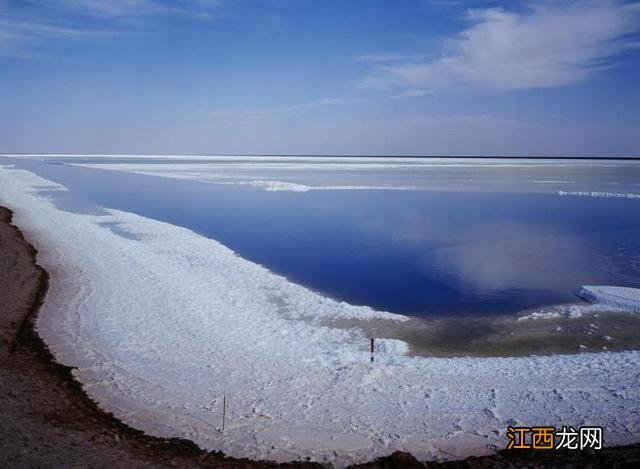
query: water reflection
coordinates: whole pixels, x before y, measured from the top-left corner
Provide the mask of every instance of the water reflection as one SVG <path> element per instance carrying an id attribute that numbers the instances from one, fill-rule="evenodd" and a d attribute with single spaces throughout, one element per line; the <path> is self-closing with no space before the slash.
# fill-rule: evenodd
<path id="1" fill-rule="evenodd" d="M 592 263 L 588 234 L 576 233 L 559 233 L 555 227 L 513 221 L 481 225 L 474 228 L 478 234 L 474 241 L 438 248 L 421 257 L 421 268 L 428 272 L 437 269 L 444 275 L 453 276 L 474 294 L 489 296 L 494 293 L 509 289 L 544 290 L 562 291 L 576 288 L 575 277 L 577 272 L 590 270 Z"/>
<path id="2" fill-rule="evenodd" d="M 182 226 L 219 241 L 245 257 L 314 290 L 354 304 L 368 305 L 378 309 L 429 317 L 512 314 L 522 310 L 573 301 L 573 291 L 583 284 L 614 284 L 637 286 L 640 282 L 640 201 L 614 198 L 561 197 L 555 192 L 490 192 L 457 190 L 419 191 L 355 191 L 267 192 L 252 187 L 218 185 L 197 181 L 155 177 L 35 161 L 13 160 L 15 164 L 71 189 L 47 193 L 65 210 L 99 214 L 95 206 L 119 209 Z M 571 180 L 570 167 L 535 169 L 535 175 L 540 181 Z M 379 170 L 375 175 L 375 183 L 405 183 L 394 169 L 387 176 Z M 304 175 L 296 168 L 296 180 L 332 182 L 331 173 Z M 439 184 L 458 170 L 429 168 L 430 177 Z M 339 183 L 354 182 L 356 177 L 366 178 L 359 182 L 369 184 L 367 173 L 349 171 Z M 590 180 L 597 187 L 598 171 L 579 170 L 580 181 Z M 118 226 L 107 226 L 122 236 L 128 236 Z M 506 179 L 503 184 L 511 190 L 518 184 Z M 495 168 L 487 168 L 490 177 L 497 180 Z M 421 185 L 427 186 L 430 180 L 422 176 Z M 523 176 L 516 170 L 514 181 Z M 615 173 L 604 171 L 608 179 Z M 472 174 L 483 174 L 477 167 Z M 511 173 L 501 173 L 502 180 Z M 628 174 L 621 178 L 629 183 Z M 601 184 L 616 182 L 609 179 Z"/>

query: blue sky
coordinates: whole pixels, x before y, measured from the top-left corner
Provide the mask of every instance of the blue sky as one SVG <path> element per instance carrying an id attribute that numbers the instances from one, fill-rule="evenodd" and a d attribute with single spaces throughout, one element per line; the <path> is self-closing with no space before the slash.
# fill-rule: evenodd
<path id="1" fill-rule="evenodd" d="M 0 152 L 70 153 L 261 154 L 554 155 L 640 155 L 640 3 L 609 0 L 586 1 L 378 0 L 113 0 L 0 0 Z"/>

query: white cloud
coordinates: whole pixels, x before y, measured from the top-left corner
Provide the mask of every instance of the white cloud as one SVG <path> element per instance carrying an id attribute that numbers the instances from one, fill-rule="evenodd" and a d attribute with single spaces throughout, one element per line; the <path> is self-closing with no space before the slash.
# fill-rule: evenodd
<path id="1" fill-rule="evenodd" d="M 102 37 L 114 34 L 114 31 L 84 29 L 37 21 L 23 19 L 0 15 L 0 55 L 23 57 L 40 57 L 36 54 L 28 53 L 24 50 L 31 46 L 50 39 L 65 40 L 73 40 Z"/>
<path id="2" fill-rule="evenodd" d="M 34 58 L 46 58 L 36 52 L 38 44 L 51 40 L 65 41 L 91 37 L 110 36 L 139 30 L 149 23 L 149 19 L 162 16 L 177 15 L 185 18 L 201 20 L 209 20 L 213 18 L 217 9 L 221 4 L 221 0 L 186 0 L 171 2 L 155 0 L 32 0 L 18 8 L 0 0 L 0 55 Z M 93 29 L 88 29 L 78 25 L 85 19 L 92 20 L 91 24 L 100 26 Z"/>
<path id="3" fill-rule="evenodd" d="M 502 89 L 517 89 L 568 85 L 586 79 L 592 74 L 614 65 L 616 56 L 639 45 L 629 37 L 640 31 L 640 3 L 623 4 L 616 1 L 572 1 L 574 2 L 533 3 L 525 11 L 512 11 L 501 8 L 468 10 L 466 18 L 472 24 L 457 35 L 445 41 L 440 58 L 433 60 L 406 60 L 399 63 L 374 65 L 370 73 L 361 80 L 362 85 L 373 87 L 390 87 L 397 86 L 413 89 L 430 89 L 461 85 L 474 85 Z"/>
<path id="4" fill-rule="evenodd" d="M 422 97 L 427 95 L 432 94 L 432 92 L 424 90 L 416 89 L 409 89 L 392 97 L 395 99 L 409 98 L 418 97 Z"/>
<path id="5" fill-rule="evenodd" d="M 362 62 L 378 63 L 379 62 L 392 62 L 410 60 L 424 59 L 429 56 L 425 54 L 404 54 L 382 53 L 375 53 L 373 54 L 367 54 L 357 57 L 356 60 Z"/>
<path id="6" fill-rule="evenodd" d="M 126 16 L 132 16 L 157 12 L 161 7 L 153 2 L 148 0 L 113 0 L 109 1 L 95 0 L 54 0 L 53 4 L 59 4 L 61 7 L 81 13 L 89 14 L 95 16 L 109 17 Z"/>
<path id="7" fill-rule="evenodd" d="M 54 5 L 69 11 L 104 18 L 112 18 L 139 17 L 154 14 L 180 14 L 203 19 L 208 19 L 212 13 L 220 4 L 221 0 L 188 0 L 164 2 L 156 0 L 55 0 L 46 2 L 49 6 Z"/>
<path id="8" fill-rule="evenodd" d="M 320 107 L 338 105 L 349 103 L 363 102 L 363 99 L 345 99 L 339 98 L 326 97 L 296 105 L 288 106 L 266 108 L 248 109 L 228 109 L 222 108 L 210 110 L 206 115 L 213 118 L 242 117 L 261 117 L 275 115 L 291 115 L 301 111 Z"/>

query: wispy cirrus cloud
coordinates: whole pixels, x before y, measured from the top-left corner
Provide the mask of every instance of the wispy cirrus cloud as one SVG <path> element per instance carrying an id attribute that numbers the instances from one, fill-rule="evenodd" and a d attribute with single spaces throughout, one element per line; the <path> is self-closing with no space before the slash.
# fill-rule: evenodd
<path id="1" fill-rule="evenodd" d="M 325 97 L 319 99 L 295 105 L 278 107 L 247 109 L 230 109 L 226 108 L 212 109 L 207 112 L 207 116 L 212 118 L 241 117 L 255 117 L 257 118 L 276 115 L 292 115 L 302 111 L 322 107 L 339 105 L 359 102 L 363 102 L 363 99 L 347 99 L 339 98 Z"/>
<path id="2" fill-rule="evenodd" d="M 534 2 L 526 4 L 524 9 L 487 8 L 468 10 L 465 17 L 471 26 L 456 35 L 445 40 L 440 56 L 434 59 L 416 59 L 410 58 L 392 63 L 373 61 L 369 72 L 361 81 L 362 86 L 384 88 L 396 87 L 413 90 L 425 90 L 468 85 L 501 89 L 519 89 L 561 86 L 579 82 L 616 64 L 616 58 L 622 53 L 638 48 L 639 42 L 634 36 L 640 32 L 640 3 L 625 3 L 609 1 Z"/>
<path id="3" fill-rule="evenodd" d="M 152 20 L 177 15 L 188 19 L 205 20 L 213 19 L 218 8 L 221 4 L 221 0 L 185 0 L 179 1 L 157 0 L 32 0 L 21 3 L 0 1 L 0 55 L 17 57 L 44 58 L 38 51 L 38 45 L 45 42 L 56 41 L 76 41 L 84 39 L 107 37 L 141 31 L 153 23 Z"/>
<path id="4" fill-rule="evenodd" d="M 50 6 L 55 6 L 62 10 L 65 10 L 80 14 L 86 14 L 98 17 L 121 17 L 145 15 L 162 11 L 164 7 L 161 5 L 149 0 L 116 0 L 112 1 L 90 0 L 54 0 L 46 3 Z"/>
<path id="5" fill-rule="evenodd" d="M 10 16 L 0 15 L 0 55 L 16 57 L 44 58 L 39 54 L 31 49 L 38 45 L 49 40 L 72 41 L 92 39 L 114 35 L 115 31 L 79 28 L 51 22 L 46 22 L 35 20 L 27 20 Z"/>
<path id="6" fill-rule="evenodd" d="M 428 58 L 430 56 L 427 54 L 409 54 L 387 53 L 374 53 L 372 54 L 366 54 L 355 58 L 360 62 L 376 63 L 393 62 L 424 59 Z"/>
<path id="7" fill-rule="evenodd" d="M 203 19 L 209 19 L 213 17 L 213 13 L 221 4 L 222 0 L 183 0 L 179 1 L 165 0 L 67 0 L 50 0 L 45 2 L 49 6 L 53 5 L 61 9 L 77 13 L 82 13 L 101 18 L 124 18 L 141 17 L 151 15 L 178 14 Z"/>

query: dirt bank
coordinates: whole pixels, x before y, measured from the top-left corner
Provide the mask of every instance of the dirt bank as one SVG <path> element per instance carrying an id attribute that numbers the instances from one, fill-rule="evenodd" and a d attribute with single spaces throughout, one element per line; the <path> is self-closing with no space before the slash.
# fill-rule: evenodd
<path id="1" fill-rule="evenodd" d="M 56 363 L 46 346 L 34 330 L 36 314 L 46 294 L 48 282 L 48 274 L 36 264 L 36 251 L 24 238 L 19 230 L 11 224 L 12 212 L 0 206 L 0 463 L 1 467 L 276 467 L 273 463 L 228 458 L 220 453 L 206 453 L 187 440 L 154 438 L 127 426 L 109 414 L 102 411 L 86 395 L 71 373 L 71 369 Z M 315 465 L 294 463 L 288 467 L 316 467 Z"/>

